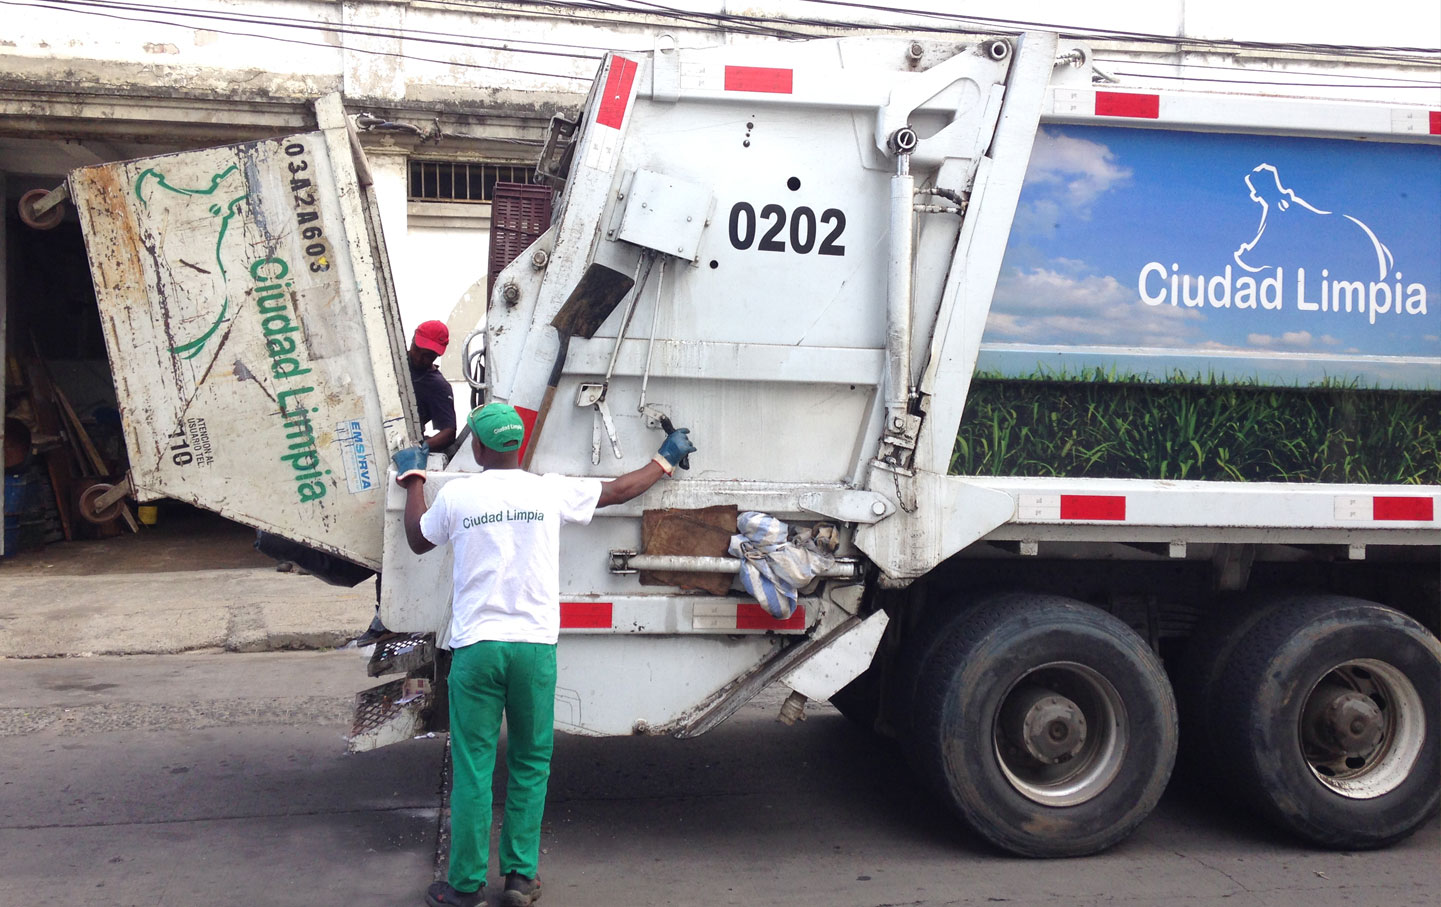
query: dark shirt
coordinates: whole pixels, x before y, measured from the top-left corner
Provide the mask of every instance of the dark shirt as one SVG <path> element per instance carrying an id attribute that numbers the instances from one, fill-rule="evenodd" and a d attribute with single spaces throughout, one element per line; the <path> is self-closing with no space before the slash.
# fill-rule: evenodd
<path id="1" fill-rule="evenodd" d="M 410 371 L 421 424 L 430 423 L 435 432 L 456 428 L 457 424 L 451 385 L 434 365 L 419 371 L 412 365 Z"/>

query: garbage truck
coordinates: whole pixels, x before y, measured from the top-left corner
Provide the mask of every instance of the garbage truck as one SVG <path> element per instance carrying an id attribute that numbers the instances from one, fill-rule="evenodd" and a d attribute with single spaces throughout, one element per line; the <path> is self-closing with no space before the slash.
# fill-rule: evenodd
<path id="1" fill-rule="evenodd" d="M 773 683 L 789 690 L 782 718 L 802 718 L 808 700 L 827 700 L 871 731 L 897 738 L 918 779 L 999 849 L 1039 858 L 1090 855 L 1126 838 L 1156 805 L 1175 767 L 1304 840 L 1332 848 L 1379 847 L 1406 837 L 1435 813 L 1441 791 L 1441 569 L 1441 112 L 1423 107 L 1321 99 L 1258 84 L 1222 92 L 1206 81 L 1138 89 L 1096 70 L 1091 46 L 1050 33 L 854 38 L 608 54 L 578 116 L 553 120 L 536 177 L 555 191 L 549 229 L 501 271 L 466 356 L 477 398 L 514 404 L 527 425 L 523 462 L 531 471 L 616 476 L 646 461 L 670 425 L 690 427 L 699 450 L 674 478 L 563 533 L 557 729 L 587 735 L 701 735 Z M 319 101 L 314 133 L 75 170 L 64 187 L 82 220 L 130 449 L 130 479 L 103 499 L 177 497 L 382 573 L 381 618 L 408 636 L 377 647 L 371 672 L 402 675 L 362 695 L 352 745 L 362 750 L 442 725 L 450 555 L 409 552 L 388 457 L 420 438 L 373 188 L 350 120 L 336 95 Z M 451 461 L 432 455 L 427 495 L 476 468 L 464 444 Z M 756 513 L 780 522 L 782 537 L 746 548 L 737 528 Z"/>

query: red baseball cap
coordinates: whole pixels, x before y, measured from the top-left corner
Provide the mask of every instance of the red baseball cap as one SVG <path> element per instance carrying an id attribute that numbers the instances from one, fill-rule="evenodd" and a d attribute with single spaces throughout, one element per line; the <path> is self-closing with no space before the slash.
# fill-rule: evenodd
<path id="1" fill-rule="evenodd" d="M 422 322 L 415 331 L 413 341 L 416 347 L 434 352 L 439 355 L 444 354 L 449 342 L 449 332 L 445 323 L 437 320 Z"/>

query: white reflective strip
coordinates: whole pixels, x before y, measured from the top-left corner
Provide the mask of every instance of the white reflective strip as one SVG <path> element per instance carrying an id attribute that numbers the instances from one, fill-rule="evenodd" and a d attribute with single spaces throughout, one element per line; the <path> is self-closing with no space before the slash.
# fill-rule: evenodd
<path id="1" fill-rule="evenodd" d="M 1018 519 L 1023 521 L 1038 520 L 1059 520 L 1061 515 L 1061 495 L 1045 495 L 1023 494 L 1018 496 Z"/>
<path id="2" fill-rule="evenodd" d="M 681 90 L 704 91 L 722 91 L 724 87 L 724 64 L 708 65 L 703 62 L 683 57 L 680 63 L 679 82 Z"/>
<path id="3" fill-rule="evenodd" d="M 1052 113 L 1056 115 L 1075 116 L 1094 116 L 1095 92 L 1090 90 L 1056 89 L 1052 94 Z"/>
<path id="4" fill-rule="evenodd" d="M 1154 95 L 1160 99 L 1158 117 L 1134 117 L 1134 124 L 1181 128 L 1194 127 L 1219 127 L 1234 131 L 1271 134 L 1306 133 L 1341 135 L 1434 135 L 1431 123 L 1432 109 L 1341 101 L 1280 97 L 1243 96 L 1187 91 L 1144 91 L 1120 90 L 1107 95 Z M 1099 120 L 1109 123 L 1125 123 L 1131 118 L 1096 115 L 1096 90 L 1058 88 L 1051 91 L 1049 110 L 1043 112 L 1043 122 L 1083 122 Z"/>
<path id="5" fill-rule="evenodd" d="M 607 172 L 613 167 L 620 143 L 620 130 L 600 124 L 598 128 L 592 130 L 593 134 L 583 163 L 589 168 Z"/>
<path id="6" fill-rule="evenodd" d="M 1373 517 L 1373 499 L 1369 496 L 1336 496 L 1335 501 L 1335 516 L 1336 520 L 1355 521 L 1370 521 Z"/>
<path id="7" fill-rule="evenodd" d="M 735 629 L 737 625 L 737 607 L 733 604 L 715 604 L 697 603 L 692 609 L 692 624 L 695 629 Z"/>
<path id="8" fill-rule="evenodd" d="M 1429 110 L 1405 109 L 1392 109 L 1392 131 L 1398 133 L 1420 134 L 1425 135 L 1430 134 L 1430 114 Z"/>

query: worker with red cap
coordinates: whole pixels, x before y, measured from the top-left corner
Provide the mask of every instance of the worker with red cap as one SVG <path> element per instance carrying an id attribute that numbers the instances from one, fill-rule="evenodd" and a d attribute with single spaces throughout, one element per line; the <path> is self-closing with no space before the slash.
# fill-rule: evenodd
<path id="1" fill-rule="evenodd" d="M 457 427 L 452 388 L 434 362 L 448 348 L 449 332 L 445 322 L 430 320 L 421 323 L 416 329 L 407 352 L 412 383 L 425 447 L 434 452 L 444 452 L 456 439 Z M 355 641 L 356 646 L 372 645 L 398 635 L 386 628 L 379 615 L 380 583 L 378 578 L 376 612 L 369 626 Z M 433 434 L 423 435 L 427 422 L 433 427 Z"/>
<path id="2" fill-rule="evenodd" d="M 430 320 L 422 323 L 416 328 L 408 353 L 412 382 L 422 428 L 430 422 L 435 432 L 425 437 L 424 441 L 431 451 L 443 451 L 453 443 L 456 437 L 457 423 L 451 386 L 434 364 L 436 359 L 445 352 L 449 341 L 449 330 L 442 321 Z"/>

